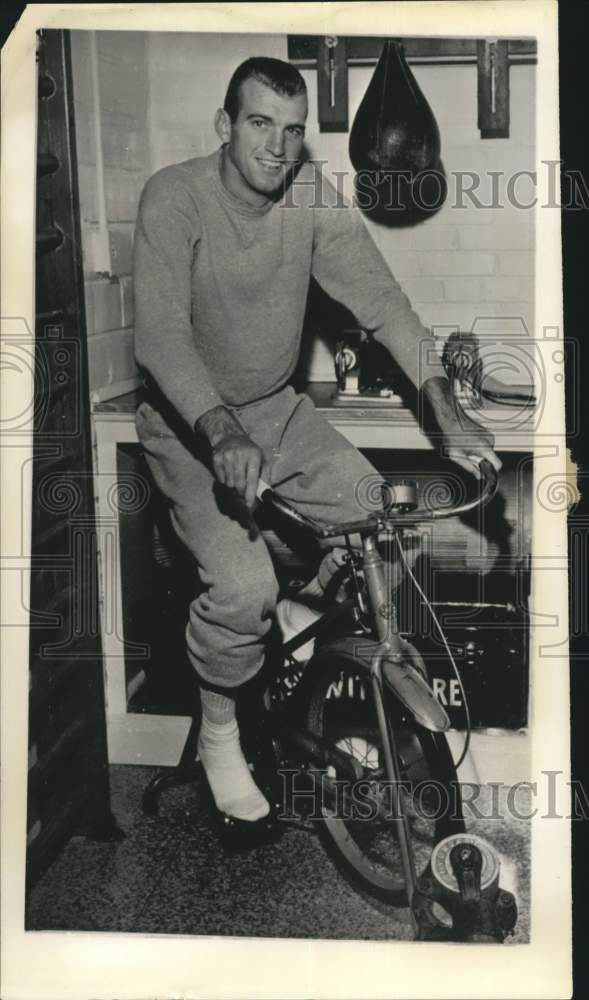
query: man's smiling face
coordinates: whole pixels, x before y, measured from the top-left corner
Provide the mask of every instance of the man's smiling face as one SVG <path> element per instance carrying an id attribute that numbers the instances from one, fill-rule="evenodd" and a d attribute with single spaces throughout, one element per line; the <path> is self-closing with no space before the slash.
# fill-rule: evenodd
<path id="1" fill-rule="evenodd" d="M 278 190 L 299 161 L 304 139 L 307 104 L 306 94 L 302 93 L 292 97 L 278 93 L 255 78 L 249 78 L 241 85 L 239 110 L 236 121 L 232 123 L 225 112 L 218 112 L 216 121 L 217 131 L 225 146 L 225 156 L 222 174 L 224 183 L 232 193 L 254 205 L 262 205 Z"/>

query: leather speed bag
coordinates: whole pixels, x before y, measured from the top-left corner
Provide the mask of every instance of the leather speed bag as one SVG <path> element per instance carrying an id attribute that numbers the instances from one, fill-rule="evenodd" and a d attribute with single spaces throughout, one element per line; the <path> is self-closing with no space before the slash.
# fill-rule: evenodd
<path id="1" fill-rule="evenodd" d="M 444 173 L 440 158 L 440 134 L 434 115 L 406 61 L 401 44 L 387 40 L 374 73 L 354 119 L 349 139 L 349 155 L 365 193 L 371 186 L 381 194 L 377 208 L 380 214 L 389 214 L 418 216 L 437 211 L 444 202 L 447 191 Z M 367 210 L 370 197 L 359 200 L 360 207 Z"/>

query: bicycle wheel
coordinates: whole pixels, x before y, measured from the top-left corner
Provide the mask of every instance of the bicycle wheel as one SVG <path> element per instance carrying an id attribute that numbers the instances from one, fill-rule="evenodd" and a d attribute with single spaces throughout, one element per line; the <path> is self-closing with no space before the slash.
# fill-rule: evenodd
<path id="1" fill-rule="evenodd" d="M 362 660 L 366 655 L 367 639 L 345 638 L 322 648 L 307 666 L 306 717 L 309 731 L 327 741 L 353 759 L 362 778 L 350 783 L 348 767 L 332 765 L 322 774 L 320 785 L 320 834 L 325 846 L 340 870 L 352 884 L 374 898 L 396 906 L 406 906 L 408 901 L 396 828 L 391 787 L 386 777 L 371 680 L 358 656 L 358 645 L 362 645 Z M 417 876 L 426 868 L 434 845 L 444 837 L 464 830 L 460 794 L 453 760 L 444 735 L 424 730 L 390 693 L 385 692 L 385 703 L 400 764 L 402 805 L 407 819 Z"/>

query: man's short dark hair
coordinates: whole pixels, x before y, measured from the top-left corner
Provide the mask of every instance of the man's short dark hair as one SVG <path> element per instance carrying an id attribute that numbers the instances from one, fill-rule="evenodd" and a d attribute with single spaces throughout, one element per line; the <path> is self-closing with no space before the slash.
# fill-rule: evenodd
<path id="1" fill-rule="evenodd" d="M 291 64 L 278 59 L 267 57 L 252 57 L 241 64 L 234 72 L 229 83 L 224 103 L 224 108 L 233 123 L 237 120 L 240 103 L 240 87 L 248 79 L 253 78 L 271 88 L 278 93 L 291 97 L 306 92 L 306 84 L 300 72 Z"/>

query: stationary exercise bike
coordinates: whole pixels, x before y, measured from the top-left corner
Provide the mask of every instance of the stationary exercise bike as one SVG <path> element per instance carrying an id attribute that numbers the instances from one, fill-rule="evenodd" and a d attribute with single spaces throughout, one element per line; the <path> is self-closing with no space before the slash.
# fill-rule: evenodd
<path id="1" fill-rule="evenodd" d="M 252 684 L 245 685 L 238 709 L 243 748 L 258 783 L 272 805 L 266 824 L 256 824 L 256 841 L 274 839 L 285 825 L 296 821 L 316 830 L 341 872 L 364 894 L 393 906 L 412 906 L 416 935 L 464 940 L 474 925 L 492 940 L 502 940 L 514 915 L 501 896 L 502 923 L 494 920 L 499 878 L 480 883 L 484 865 L 486 878 L 491 848 L 479 858 L 480 846 L 466 838 L 457 771 L 445 735 L 450 720 L 429 686 L 427 668 L 417 649 L 400 634 L 386 550 L 400 560 L 425 599 L 404 552 L 403 534 L 441 519 L 468 513 L 492 500 L 497 488 L 497 473 L 490 463 L 482 460 L 479 494 L 461 504 L 436 509 L 419 507 L 415 483 L 403 482 L 382 486 L 382 507 L 361 520 L 323 525 L 301 515 L 263 482 L 258 491 L 262 506 L 321 542 L 344 541 L 346 559 L 331 583 L 337 599 L 326 598 L 327 610 L 289 641 L 271 641 L 265 666 Z M 195 762 L 198 725 L 193 724 L 180 764 L 174 773 L 158 776 L 144 794 L 144 810 L 157 813 L 157 796 L 163 787 L 192 778 L 199 770 Z M 432 864 L 435 848 L 451 837 L 458 868 L 446 865 L 445 884 Z M 476 902 L 485 898 L 484 931 L 478 926 Z M 312 641 L 314 653 L 306 664 L 296 654 Z M 450 925 L 435 916 L 446 899 Z M 245 843 L 231 845 L 231 830 L 226 830 L 229 847 L 252 846 Z"/>

